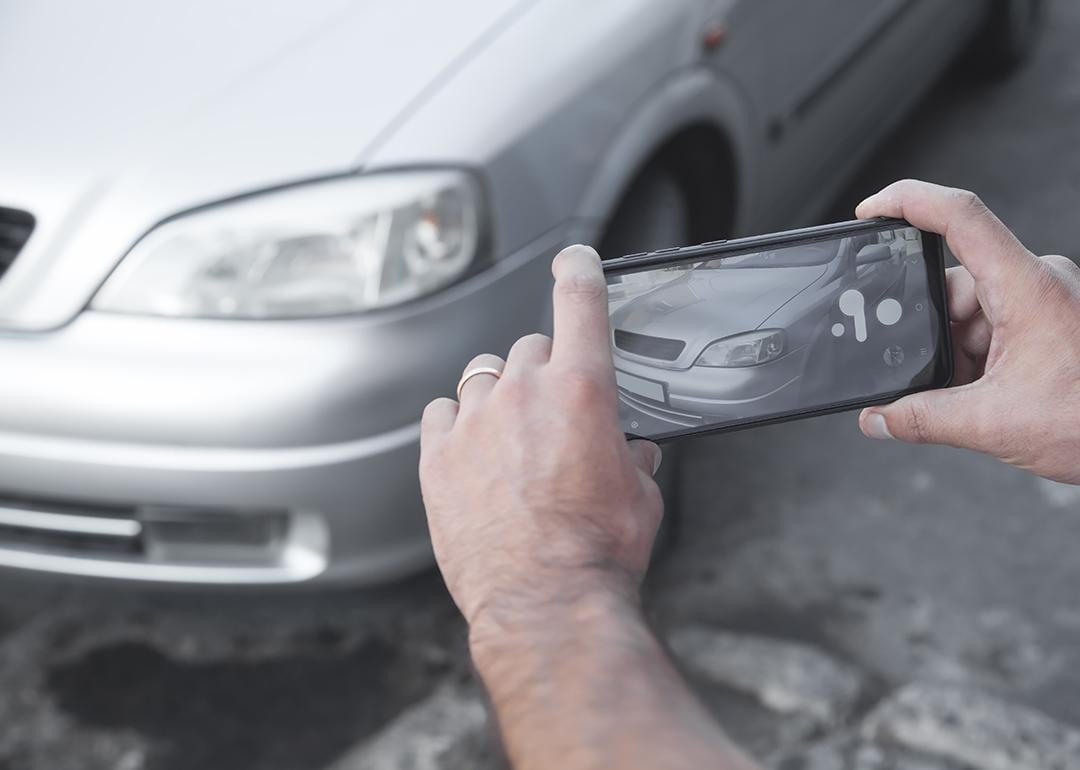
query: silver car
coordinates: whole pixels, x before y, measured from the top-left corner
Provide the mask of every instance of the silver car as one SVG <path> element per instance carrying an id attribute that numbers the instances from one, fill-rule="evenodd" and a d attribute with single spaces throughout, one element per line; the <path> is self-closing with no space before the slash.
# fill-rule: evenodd
<path id="1" fill-rule="evenodd" d="M 0 69 L 5 81 L 0 152 L 0 566 L 97 578 L 203 584 L 272 584 L 382 581 L 429 564 L 430 554 L 416 477 L 418 417 L 428 399 L 451 391 L 465 361 L 477 351 L 504 352 L 516 337 L 549 325 L 549 259 L 567 242 L 593 242 L 610 255 L 814 220 L 847 176 L 972 38 L 985 65 L 1003 68 L 1021 59 L 1032 38 L 1039 3 L 998 0 L 934 3 L 899 0 L 507 0 L 359 2 L 147 2 L 63 3 L 16 0 L 0 7 Z"/>

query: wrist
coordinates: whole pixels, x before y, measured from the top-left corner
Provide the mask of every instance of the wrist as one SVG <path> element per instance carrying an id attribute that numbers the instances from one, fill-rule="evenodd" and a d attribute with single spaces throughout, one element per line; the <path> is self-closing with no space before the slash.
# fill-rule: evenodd
<path id="1" fill-rule="evenodd" d="M 474 612 L 469 624 L 469 646 L 477 667 L 482 670 L 489 659 L 500 658 L 520 647 L 535 649 L 549 643 L 558 645 L 570 638 L 576 638 L 592 629 L 609 627 L 613 624 L 641 618 L 640 599 L 637 581 L 628 574 L 591 568 L 568 574 L 563 573 L 556 578 L 539 575 L 527 586 L 494 594 Z"/>

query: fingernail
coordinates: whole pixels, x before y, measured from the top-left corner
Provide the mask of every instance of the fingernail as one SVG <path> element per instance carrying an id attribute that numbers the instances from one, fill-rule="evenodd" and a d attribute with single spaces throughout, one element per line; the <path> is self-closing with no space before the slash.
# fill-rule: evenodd
<path id="1" fill-rule="evenodd" d="M 657 473 L 662 463 L 662 452 L 658 446 L 654 455 L 654 465 L 653 476 Z"/>
<path id="2" fill-rule="evenodd" d="M 889 430 L 884 416 L 879 413 L 872 413 L 866 417 L 865 423 L 866 429 L 866 434 L 871 438 L 881 440 L 891 440 L 894 438 Z"/>

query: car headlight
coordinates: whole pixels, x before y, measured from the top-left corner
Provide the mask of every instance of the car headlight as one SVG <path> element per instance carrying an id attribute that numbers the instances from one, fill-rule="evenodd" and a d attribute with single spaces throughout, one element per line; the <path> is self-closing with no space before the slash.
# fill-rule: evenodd
<path id="1" fill-rule="evenodd" d="M 784 333 L 780 330 L 762 330 L 738 335 L 719 340 L 710 344 L 697 359 L 695 366 L 720 367 L 729 368 L 754 366 L 772 361 L 783 355 L 785 347 Z"/>
<path id="2" fill-rule="evenodd" d="M 139 241 L 101 288 L 91 304 L 95 309 L 172 316 L 256 319 L 312 317 L 356 312 L 398 304 L 429 294 L 460 279 L 474 262 L 480 242 L 481 198 L 476 181 L 460 171 L 415 171 L 358 176 L 302 185 L 222 204 L 165 222 Z"/>

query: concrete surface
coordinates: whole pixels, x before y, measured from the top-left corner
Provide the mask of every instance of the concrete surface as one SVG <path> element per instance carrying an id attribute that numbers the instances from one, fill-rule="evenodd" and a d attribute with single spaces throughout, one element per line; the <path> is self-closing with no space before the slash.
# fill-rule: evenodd
<path id="1" fill-rule="evenodd" d="M 1007 770 L 1080 767 L 1075 726 L 1080 724 L 1080 493 L 960 452 L 867 442 L 856 430 L 854 415 L 841 416 L 688 442 L 682 538 L 654 571 L 647 591 L 650 611 L 702 696 L 730 732 L 773 767 L 791 770 L 827 768 Z M 5 577 L 0 605 L 0 770 L 169 770 L 499 767 L 498 753 L 464 652 L 461 623 L 433 573 L 385 590 L 308 596 L 130 593 Z M 856 200 L 893 178 L 912 175 L 976 189 L 1035 250 L 1080 255 L 1080 53 L 1080 5 L 1058 0 L 1044 46 L 1030 67 L 1007 83 L 985 87 L 951 76 L 903 126 L 837 204 L 834 219 L 847 218 Z"/>

